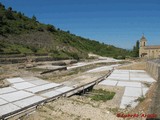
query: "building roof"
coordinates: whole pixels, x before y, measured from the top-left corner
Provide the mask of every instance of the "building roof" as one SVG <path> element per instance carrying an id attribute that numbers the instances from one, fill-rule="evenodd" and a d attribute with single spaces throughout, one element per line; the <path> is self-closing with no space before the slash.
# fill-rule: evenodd
<path id="1" fill-rule="evenodd" d="M 147 41 L 147 40 L 144 36 L 144 34 L 140 40 L 141 41 Z"/>
<path id="2" fill-rule="evenodd" d="M 148 49 L 160 49 L 160 45 L 154 45 L 150 46 L 146 46 L 143 48 Z"/>

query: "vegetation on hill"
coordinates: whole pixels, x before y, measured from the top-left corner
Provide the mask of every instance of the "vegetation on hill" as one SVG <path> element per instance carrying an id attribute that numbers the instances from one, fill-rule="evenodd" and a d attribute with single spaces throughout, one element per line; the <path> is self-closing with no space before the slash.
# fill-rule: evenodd
<path id="1" fill-rule="evenodd" d="M 76 58 L 74 59 L 86 58 L 88 57 L 88 53 L 92 53 L 104 56 L 119 58 L 124 58 L 127 56 L 132 56 L 132 52 L 127 50 L 115 47 L 111 45 L 104 44 L 94 40 L 91 40 L 72 34 L 68 31 L 64 31 L 54 27 L 53 25 L 47 24 L 43 24 L 37 21 L 36 17 L 33 15 L 32 19 L 28 17 L 23 14 L 24 13 L 13 11 L 11 7 L 10 7 L 6 9 L 4 5 L 0 3 L 0 54 L 48 54 L 56 58 Z"/>

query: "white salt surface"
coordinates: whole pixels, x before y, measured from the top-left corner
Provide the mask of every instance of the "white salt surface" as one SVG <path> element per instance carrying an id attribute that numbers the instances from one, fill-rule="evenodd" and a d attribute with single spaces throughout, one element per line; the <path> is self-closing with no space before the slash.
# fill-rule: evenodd
<path id="1" fill-rule="evenodd" d="M 140 73 L 146 73 L 146 71 L 142 70 L 130 70 L 128 71 L 135 73 L 133 72 Z"/>
<path id="2" fill-rule="evenodd" d="M 34 94 L 23 91 L 16 91 L 18 92 L 7 93 L 9 94 L 4 94 L 0 95 L 0 99 L 1 98 L 9 102 L 17 101 L 18 100 L 29 97 L 34 95 Z"/>
<path id="3" fill-rule="evenodd" d="M 117 86 L 128 87 L 126 86 L 131 87 L 137 87 L 141 88 L 141 83 L 139 82 L 127 82 L 119 81 L 117 85 Z"/>
<path id="4" fill-rule="evenodd" d="M 8 103 L 8 102 L 2 99 L 0 99 L 0 105 L 2 105 Z"/>
<path id="5" fill-rule="evenodd" d="M 129 72 L 129 70 L 114 70 L 113 73 L 114 75 L 114 73 L 123 74 L 128 74 Z"/>
<path id="6" fill-rule="evenodd" d="M 37 103 L 41 102 L 47 98 L 50 98 L 60 94 L 64 93 L 73 89 L 72 87 L 64 87 L 57 89 L 55 88 L 62 85 L 63 84 L 52 83 L 45 81 L 44 81 L 40 79 L 30 77 L 28 78 L 23 78 L 25 79 L 19 78 L 13 78 L 7 79 L 8 81 L 12 83 L 12 87 L 1 88 L 0 91 L 0 116 L 8 114 L 12 112 L 14 112 L 28 106 L 33 105 Z M 42 91 L 47 93 L 44 93 L 39 96 L 31 93 L 43 92 Z M 51 90 L 53 91 L 51 91 L 47 92 L 45 91 Z M 52 90 L 54 89 L 56 89 L 56 90 Z M 28 91 L 30 92 L 27 92 Z"/>
<path id="7" fill-rule="evenodd" d="M 147 74 L 134 73 L 130 73 L 130 77 L 136 77 L 145 78 L 149 78 L 151 77 Z"/>
<path id="8" fill-rule="evenodd" d="M 0 94 L 3 94 L 11 92 L 18 91 L 14 88 L 10 87 L 6 87 L 4 88 L 0 88 Z"/>
<path id="9" fill-rule="evenodd" d="M 35 93 L 43 91 L 54 88 L 61 85 L 62 84 L 52 83 L 48 83 L 50 84 L 40 85 L 42 86 L 37 86 L 32 88 L 26 89 L 26 90 L 30 92 Z"/>
<path id="10" fill-rule="evenodd" d="M 149 89 L 150 88 L 142 88 L 143 92 L 144 97 L 145 96 Z"/>
<path id="11" fill-rule="evenodd" d="M 127 105 L 131 105 L 129 106 L 134 107 L 139 103 L 134 101 L 139 97 L 144 96 L 145 96 L 149 88 L 142 83 L 143 82 L 147 82 L 151 84 L 152 82 L 156 82 L 153 78 L 148 75 L 144 70 L 114 70 L 112 74 L 105 80 L 99 83 L 101 86 L 101 84 L 106 85 L 115 86 L 117 83 L 117 86 L 125 87 L 124 95 L 123 96 L 121 101 L 120 108 L 126 108 Z"/>
<path id="12" fill-rule="evenodd" d="M 133 108 L 136 106 L 137 106 L 138 102 L 136 102 L 134 101 L 138 98 L 132 97 L 123 96 L 121 102 L 120 107 L 121 109 L 125 109 L 128 105 Z"/>
<path id="13" fill-rule="evenodd" d="M 55 90 L 58 92 L 64 93 L 69 91 L 75 88 L 69 87 L 65 87 L 67 86 L 63 87 Z"/>
<path id="14" fill-rule="evenodd" d="M 50 82 L 42 80 L 36 80 L 32 81 L 28 81 L 31 83 L 35 85 L 42 85 L 50 83 Z"/>
<path id="15" fill-rule="evenodd" d="M 28 106 L 36 103 L 44 100 L 45 98 L 38 96 L 33 96 L 31 97 L 17 101 L 12 104 L 14 104 L 22 108 L 25 107 L 27 107 Z"/>
<path id="16" fill-rule="evenodd" d="M 121 81 L 119 80 L 125 81 L 129 81 L 129 78 L 127 77 L 128 78 L 124 77 L 117 77 L 119 76 L 116 77 L 112 76 L 114 77 L 110 76 L 109 75 L 108 79 L 117 80 Z"/>
<path id="17" fill-rule="evenodd" d="M 19 90 L 28 88 L 33 87 L 35 87 L 35 85 L 28 82 L 20 82 L 22 83 L 17 83 L 13 85 L 14 88 L 19 89 Z"/>
<path id="18" fill-rule="evenodd" d="M 114 73 L 109 76 L 116 77 L 129 77 L 129 74 L 124 74 L 126 73 L 121 74 L 117 73 Z"/>
<path id="19" fill-rule="evenodd" d="M 4 115 L 5 114 L 9 114 L 7 113 L 13 112 L 20 109 L 19 107 L 10 103 L 0 106 L 0 116 Z"/>
<path id="20" fill-rule="evenodd" d="M 124 81 L 128 81 L 143 82 L 154 82 L 156 81 L 145 72 L 146 71 L 140 70 L 136 70 L 138 71 L 134 70 L 115 70 L 108 78 L 113 80 Z"/>
<path id="21" fill-rule="evenodd" d="M 125 89 L 124 96 L 128 96 L 137 97 L 142 96 L 142 92 L 141 88 L 131 87 L 126 87 Z"/>
<path id="22" fill-rule="evenodd" d="M 109 80 L 105 80 L 101 82 L 98 84 L 103 85 L 116 86 L 117 82 L 118 81 Z"/>
<path id="23" fill-rule="evenodd" d="M 146 82 L 148 82 L 151 83 L 156 81 L 152 78 L 146 78 L 134 77 L 135 78 L 131 77 L 130 76 L 130 80 L 133 81 Z"/>
<path id="24" fill-rule="evenodd" d="M 7 80 L 8 82 L 13 83 L 24 82 L 25 80 L 19 77 L 15 78 L 8 78 Z"/>
<path id="25" fill-rule="evenodd" d="M 47 92 L 40 95 L 47 97 L 47 98 L 51 98 L 56 96 L 60 94 L 61 94 L 61 93 L 54 90 Z"/>

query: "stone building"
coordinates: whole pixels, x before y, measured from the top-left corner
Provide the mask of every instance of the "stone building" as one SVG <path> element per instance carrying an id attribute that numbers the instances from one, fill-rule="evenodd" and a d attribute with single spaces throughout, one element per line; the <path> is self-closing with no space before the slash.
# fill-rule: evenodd
<path id="1" fill-rule="evenodd" d="M 148 59 L 156 58 L 160 58 L 160 45 L 157 45 L 147 46 L 147 40 L 144 36 L 144 34 L 140 40 L 140 46 L 139 53 L 139 57 L 144 58 L 150 58 Z"/>

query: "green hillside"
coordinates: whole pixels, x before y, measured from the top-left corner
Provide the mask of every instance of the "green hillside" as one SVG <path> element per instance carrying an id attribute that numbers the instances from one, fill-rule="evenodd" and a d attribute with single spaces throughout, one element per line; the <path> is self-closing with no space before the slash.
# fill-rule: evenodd
<path id="1" fill-rule="evenodd" d="M 111 45 L 107 45 L 103 43 L 101 43 L 97 41 L 91 40 L 72 34 L 68 31 L 64 31 L 59 29 L 60 28 L 56 28 L 52 25 L 43 24 L 36 20 L 36 18 L 34 15 L 31 19 L 23 14 L 24 13 L 14 11 L 11 7 L 7 8 L 2 4 L 0 2 L 0 54 L 48 54 L 56 58 L 75 58 L 77 59 L 82 58 L 86 58 L 88 57 L 88 53 L 93 53 L 104 56 L 115 57 L 120 57 L 131 56 L 131 52 L 124 49 L 118 48 Z"/>

